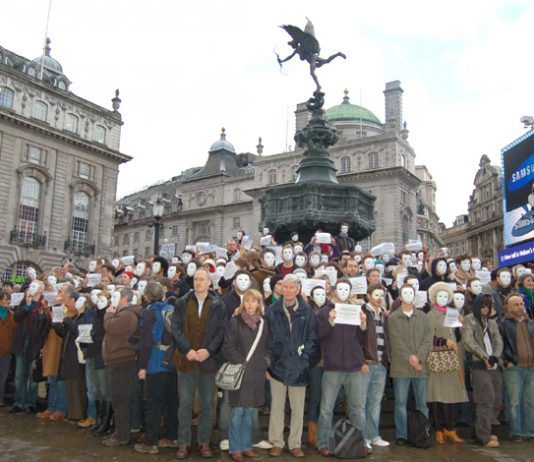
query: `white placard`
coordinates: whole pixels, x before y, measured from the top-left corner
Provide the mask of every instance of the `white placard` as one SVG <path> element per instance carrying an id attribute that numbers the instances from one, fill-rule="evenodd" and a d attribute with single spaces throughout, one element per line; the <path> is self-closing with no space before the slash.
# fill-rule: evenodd
<path id="1" fill-rule="evenodd" d="M 383 281 L 386 286 L 387 287 L 391 287 L 393 283 L 393 279 L 391 278 L 383 278 Z"/>
<path id="2" fill-rule="evenodd" d="M 414 306 L 419 309 L 423 308 L 428 301 L 428 295 L 427 291 L 423 291 L 419 290 L 418 292 L 417 290 L 415 297 Z"/>
<path id="3" fill-rule="evenodd" d="M 524 271 L 525 273 L 532 274 L 532 272 L 531 268 L 525 268 Z"/>
<path id="4" fill-rule="evenodd" d="M 210 273 L 209 275 L 212 281 L 213 286 L 216 290 L 219 286 L 218 285 L 219 281 L 221 278 L 220 274 L 219 276 L 216 272 L 214 273 Z"/>
<path id="5" fill-rule="evenodd" d="M 267 235 L 260 238 L 260 245 L 263 246 L 267 246 L 271 245 L 272 236 L 271 235 Z"/>
<path id="6" fill-rule="evenodd" d="M 306 279 L 302 281 L 302 291 L 305 295 L 310 296 L 311 292 L 311 290 L 315 287 L 319 286 L 326 289 L 326 281 L 321 279 Z"/>
<path id="7" fill-rule="evenodd" d="M 189 244 L 185 246 L 185 251 L 192 252 L 194 253 L 195 255 L 197 250 L 196 245 Z"/>
<path id="8" fill-rule="evenodd" d="M 238 269 L 234 261 L 232 260 L 226 264 L 224 273 L 224 277 L 226 281 L 231 280 Z"/>
<path id="9" fill-rule="evenodd" d="M 332 237 L 330 233 L 316 233 L 315 235 L 317 244 L 331 244 L 332 241 Z"/>
<path id="10" fill-rule="evenodd" d="M 176 244 L 174 243 L 163 243 L 165 244 L 160 244 L 159 249 L 159 256 L 169 260 L 170 259 L 175 255 L 176 249 Z"/>
<path id="11" fill-rule="evenodd" d="M 460 313 L 458 309 L 449 307 L 448 306 L 444 321 L 444 327 L 454 328 L 457 327 L 462 327 L 462 323 L 459 320 Z"/>
<path id="12" fill-rule="evenodd" d="M 454 292 L 457 288 L 457 285 L 459 285 L 455 282 L 448 282 L 447 284 L 451 287 Z"/>
<path id="13" fill-rule="evenodd" d="M 335 324 L 344 324 L 358 326 L 360 325 L 360 317 L 361 305 L 341 304 L 336 303 L 335 306 L 336 313 Z"/>
<path id="14" fill-rule="evenodd" d="M 411 252 L 417 252 L 422 250 L 422 242 L 417 240 L 409 240 L 409 243 L 405 245 L 406 250 L 410 251 Z"/>
<path id="15" fill-rule="evenodd" d="M 52 306 L 52 322 L 54 323 L 58 323 L 63 322 L 64 315 L 63 314 L 63 307 L 62 305 Z"/>
<path id="16" fill-rule="evenodd" d="M 207 253 L 209 252 L 209 248 L 210 244 L 209 242 L 197 242 L 196 245 L 197 250 L 199 254 Z"/>
<path id="17" fill-rule="evenodd" d="M 490 283 L 491 281 L 491 273 L 488 271 L 477 271 L 476 274 L 477 277 L 480 281 L 482 285 L 485 285 Z"/>
<path id="18" fill-rule="evenodd" d="M 216 258 L 224 258 L 226 261 L 228 258 L 227 250 L 221 247 L 217 247 L 215 251 L 216 255 Z"/>
<path id="19" fill-rule="evenodd" d="M 407 275 L 407 273 L 399 273 L 401 274 L 397 274 L 396 280 L 397 286 L 397 288 L 399 291 L 404 284 L 404 279 Z"/>
<path id="20" fill-rule="evenodd" d="M 93 287 L 97 284 L 101 282 L 102 275 L 100 274 L 102 273 L 88 273 L 87 272 L 86 277 L 88 281 L 87 283 L 87 287 Z"/>
<path id="21" fill-rule="evenodd" d="M 47 302 L 49 306 L 53 306 L 55 302 L 55 299 L 57 295 L 57 292 L 43 292 L 43 294 L 42 294 L 44 298 Z"/>
<path id="22" fill-rule="evenodd" d="M 18 306 L 24 298 L 25 294 L 24 292 L 15 292 L 11 294 L 10 306 Z"/>
<path id="23" fill-rule="evenodd" d="M 78 336 L 76 340 L 76 342 L 83 343 L 93 343 L 93 340 L 91 336 L 92 324 L 79 324 L 78 327 Z"/>
<path id="24" fill-rule="evenodd" d="M 135 256 L 131 255 L 132 256 L 125 256 L 121 257 L 121 259 L 125 266 L 126 265 L 130 265 L 134 263 L 135 261 Z"/>
<path id="25" fill-rule="evenodd" d="M 365 295 L 367 292 L 367 287 L 368 289 L 366 276 L 357 276 L 359 277 L 355 277 L 349 278 L 349 279 L 351 283 L 351 294 L 361 295 Z"/>
<path id="26" fill-rule="evenodd" d="M 395 248 L 394 243 L 381 243 L 374 247 L 370 250 L 370 254 L 375 257 L 377 257 L 386 254 L 391 255 L 389 256 L 395 255 Z"/>
<path id="27" fill-rule="evenodd" d="M 251 236 L 247 235 L 243 236 L 240 247 L 242 249 L 249 250 L 251 249 L 253 244 L 253 240 Z"/>

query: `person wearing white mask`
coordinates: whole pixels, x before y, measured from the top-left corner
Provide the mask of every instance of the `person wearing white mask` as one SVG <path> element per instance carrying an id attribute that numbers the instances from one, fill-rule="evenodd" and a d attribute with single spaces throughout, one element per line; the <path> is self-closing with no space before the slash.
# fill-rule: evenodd
<path id="1" fill-rule="evenodd" d="M 454 404 L 468 402 L 468 398 L 462 371 L 457 369 L 449 371 L 435 372 L 429 369 L 428 378 L 428 402 L 432 409 L 435 432 L 435 442 L 442 445 L 448 439 L 455 443 L 464 443 L 463 439 L 459 437 L 454 427 L 455 420 L 453 416 Z M 438 282 L 431 286 L 428 293 L 432 308 L 428 313 L 427 317 L 433 337 L 433 351 L 438 353 L 444 349 L 453 350 L 458 359 L 459 368 L 462 367 L 458 342 L 460 338 L 459 329 L 455 328 L 445 327 L 445 318 L 450 305 L 454 299 L 454 294 L 450 285 L 445 282 Z M 463 321 L 463 316 L 458 319 Z"/>
<path id="2" fill-rule="evenodd" d="M 195 257 L 194 253 L 188 250 L 184 250 L 181 255 L 181 259 L 183 264 L 186 265 L 190 262 L 195 259 Z"/>
<path id="3" fill-rule="evenodd" d="M 451 280 L 457 283 L 458 286 L 461 287 L 467 284 L 468 279 L 475 277 L 474 269 L 473 271 L 472 266 L 472 261 L 470 255 L 465 254 L 456 258 L 455 262 L 456 264 L 456 272 L 452 275 Z"/>
<path id="4" fill-rule="evenodd" d="M 168 261 L 164 258 L 160 256 L 156 256 L 152 262 L 151 267 L 151 275 L 154 277 L 167 277 L 168 270 L 169 266 Z"/>
<path id="5" fill-rule="evenodd" d="M 281 275 L 284 276 L 288 274 L 292 273 L 295 268 L 294 263 L 294 253 L 292 245 L 286 244 L 282 249 L 282 262 L 276 266 L 276 272 Z"/>
<path id="6" fill-rule="evenodd" d="M 301 253 L 295 253 L 295 266 L 298 268 L 302 268 L 306 270 L 307 270 L 307 257 L 305 253 L 303 252 L 299 252 Z"/>
<path id="7" fill-rule="evenodd" d="M 495 303 L 494 310 L 495 310 L 494 314 L 492 311 L 491 317 L 496 317 L 498 322 L 500 321 L 504 314 L 505 298 L 510 294 L 512 289 L 511 285 L 512 281 L 512 272 L 508 267 L 504 267 L 497 270 L 496 275 L 496 282 L 497 284 L 494 288 L 492 292 L 492 297 Z"/>
<path id="8" fill-rule="evenodd" d="M 264 299 L 270 296 L 272 293 L 270 286 L 270 277 L 266 277 L 263 282 L 262 290 L 263 296 L 264 294 Z"/>
<path id="9" fill-rule="evenodd" d="M 340 256 L 343 251 L 353 252 L 356 244 L 354 239 L 353 239 L 348 235 L 349 231 L 349 227 L 348 223 L 342 223 L 340 227 L 340 231 L 338 235 L 337 235 L 335 239 L 337 247 L 338 253 Z"/>
<path id="10" fill-rule="evenodd" d="M 481 294 L 483 290 L 483 286 L 481 282 L 478 278 L 472 278 L 467 281 L 465 296 L 464 311 L 464 316 L 471 313 L 471 308 L 474 300 L 477 295 Z"/>
<path id="11" fill-rule="evenodd" d="M 428 291 L 430 286 L 437 282 L 443 281 L 447 283 L 448 277 L 448 268 L 447 261 L 445 257 L 440 257 L 438 258 L 434 258 L 431 263 L 431 275 L 427 278 L 423 279 L 420 284 L 420 290 Z"/>
<path id="12" fill-rule="evenodd" d="M 179 298 L 188 293 L 193 287 L 194 275 L 197 270 L 197 262 L 193 260 L 185 264 L 185 273 L 184 277 L 179 280 L 176 286 L 177 293 L 177 297 Z"/>
<path id="13" fill-rule="evenodd" d="M 328 446 L 328 436 L 331 430 L 332 418 L 337 397 L 341 387 L 344 387 L 348 405 L 350 422 L 358 428 L 364 428 L 365 422 L 365 406 L 364 397 L 362 392 L 363 374 L 369 373 L 363 350 L 366 342 L 367 316 L 363 310 L 358 313 L 358 325 L 336 323 L 336 310 L 335 305 L 327 305 L 322 308 L 317 318 L 317 323 L 321 350 L 325 369 L 322 381 L 322 393 L 318 426 L 317 445 L 319 453 L 324 456 L 328 456 L 330 452 Z M 351 288 L 350 281 L 343 278 L 337 281 L 335 289 L 334 303 L 351 304 L 350 295 Z M 366 454 L 371 452 L 366 446 Z"/>
<path id="14" fill-rule="evenodd" d="M 427 405 L 428 385 L 426 359 L 432 347 L 432 333 L 426 314 L 414 307 L 415 291 L 411 285 L 405 284 L 400 288 L 401 307 L 388 316 L 388 337 L 391 355 L 390 360 L 390 375 L 393 379 L 393 383 L 395 395 L 394 417 L 396 432 L 396 445 L 406 445 L 408 436 L 407 421 L 407 402 L 410 385 L 413 389 L 416 409 L 424 414 L 428 419 L 428 409 Z"/>
<path id="15" fill-rule="evenodd" d="M 273 250 L 264 248 L 260 253 L 260 263 L 257 268 L 250 273 L 257 283 L 258 287 L 263 287 L 264 280 L 269 277 L 273 276 L 275 273 L 275 254 Z M 263 294 L 265 299 L 267 296 L 264 290 Z"/>
<path id="16" fill-rule="evenodd" d="M 312 271 L 315 271 L 321 264 L 321 255 L 317 252 L 311 252 L 308 257 L 309 264 Z"/>

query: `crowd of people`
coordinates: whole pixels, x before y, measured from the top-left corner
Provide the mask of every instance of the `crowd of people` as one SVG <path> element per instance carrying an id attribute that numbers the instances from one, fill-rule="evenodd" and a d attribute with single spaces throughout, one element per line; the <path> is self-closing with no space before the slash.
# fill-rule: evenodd
<path id="1" fill-rule="evenodd" d="M 489 449 L 499 447 L 500 442 L 491 429 L 501 418 L 509 423 L 509 440 L 520 442 L 534 437 L 534 276 L 527 264 L 494 269 L 491 261 L 468 255 L 449 256 L 446 248 L 432 255 L 419 243 L 410 243 L 399 252 L 389 242 L 375 247 L 365 254 L 349 235 L 348 225 L 342 225 L 338 237 L 318 231 L 305 246 L 294 232 L 290 241 L 278 246 L 268 228 L 257 244 L 242 230 L 222 248 L 208 245 L 189 246 L 179 255 L 167 259 L 156 255 L 138 261 L 135 256 L 91 259 L 86 269 L 67 263 L 43 275 L 28 267 L 24 284 L 4 282 L 0 291 L 0 405 L 5 407 L 4 392 L 10 366 L 15 363 L 15 394 L 9 413 L 27 413 L 49 422 L 66 421 L 102 438 L 104 447 L 126 446 L 137 433 L 135 451 L 155 455 L 163 448 L 175 448 L 177 460 L 187 458 L 194 439 L 201 457 L 213 457 L 212 430 L 218 426 L 219 446 L 235 461 L 258 457 L 257 449 L 267 449 L 273 458 L 282 455 L 286 446 L 284 435 L 287 399 L 291 408 L 287 447 L 294 457 L 303 457 L 303 429 L 307 418 L 307 445 L 326 457 L 332 453 L 328 441 L 335 409 L 343 407 L 348 418 L 363 434 L 366 453 L 391 444 L 380 435 L 381 408 L 387 383 L 393 384 L 395 444 L 408 445 L 408 414 L 414 408 L 431 422 L 436 444 L 465 442 L 456 431 L 457 424 L 472 425 L 475 440 Z M 223 362 L 243 364 L 251 351 L 239 390 L 217 390 L 215 376 Z M 47 409 L 37 413 L 37 383 L 46 382 Z M 259 423 L 260 412 L 269 416 L 268 434 L 264 434 Z"/>

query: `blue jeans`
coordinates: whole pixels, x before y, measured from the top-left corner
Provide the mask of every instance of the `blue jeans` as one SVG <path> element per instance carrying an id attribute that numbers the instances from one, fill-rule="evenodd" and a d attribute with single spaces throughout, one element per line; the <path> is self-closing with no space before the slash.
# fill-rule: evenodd
<path id="1" fill-rule="evenodd" d="M 396 430 L 396 438 L 407 438 L 407 401 L 410 385 L 412 385 L 415 398 L 416 409 L 424 414 L 428 419 L 428 409 L 427 405 L 428 389 L 428 378 L 412 377 L 394 377 L 393 380 L 395 399 L 394 412 L 394 419 Z"/>
<path id="2" fill-rule="evenodd" d="M 534 367 L 524 368 L 514 366 L 503 369 L 503 376 L 508 407 L 508 414 L 510 422 L 510 436 L 521 436 L 525 437 L 534 435 Z"/>
<path id="3" fill-rule="evenodd" d="M 229 439 L 229 426 L 230 414 L 229 395 L 229 391 L 225 390 L 220 390 L 222 394 L 222 398 L 220 399 L 218 424 L 219 430 L 219 436 L 220 440 L 224 440 Z"/>
<path id="4" fill-rule="evenodd" d="M 346 372 L 324 371 L 322 383 L 322 395 L 318 425 L 317 448 L 328 447 L 328 437 L 331 427 L 336 400 L 341 387 L 344 387 L 348 403 L 349 421 L 359 429 L 363 429 L 365 422 L 365 405 L 363 389 L 363 374 L 360 372 Z"/>
<path id="5" fill-rule="evenodd" d="M 36 407 L 37 397 L 37 383 L 33 382 L 32 377 L 32 363 L 28 358 L 28 351 L 30 340 L 30 336 L 26 334 L 24 340 L 22 353 L 16 356 L 15 390 L 15 399 L 14 406 L 26 409 L 31 406 Z"/>
<path id="6" fill-rule="evenodd" d="M 65 384 L 64 380 L 58 380 L 58 378 L 54 376 L 48 376 L 47 381 L 49 385 L 48 396 L 48 401 L 47 410 L 55 412 L 67 413 L 67 398 Z"/>
<path id="7" fill-rule="evenodd" d="M 233 407 L 230 409 L 229 432 L 229 454 L 238 453 L 252 449 L 253 413 L 253 408 Z"/>
<path id="8" fill-rule="evenodd" d="M 363 430 L 365 439 L 372 440 L 379 436 L 379 429 L 381 406 L 387 374 L 386 368 L 381 364 L 369 364 L 369 374 L 362 374 L 362 379 L 365 407 L 365 424 Z"/>
<path id="9" fill-rule="evenodd" d="M 96 419 L 95 393 L 94 392 L 94 358 L 87 358 L 86 360 L 85 375 L 87 395 L 87 416 Z"/>
<path id="10" fill-rule="evenodd" d="M 310 369 L 309 374 L 309 392 L 308 415 L 308 421 L 318 422 L 320 404 L 321 402 L 321 395 L 322 391 L 321 386 L 324 369 L 316 366 Z"/>
<path id="11" fill-rule="evenodd" d="M 215 389 L 215 374 L 205 374 L 195 371 L 189 373 L 185 373 L 178 371 L 178 395 L 179 399 L 178 418 L 178 444 L 191 446 L 191 429 L 192 411 L 195 392 L 198 386 L 200 401 L 199 423 L 197 429 L 197 440 L 198 444 L 209 444 L 210 442 L 213 424 L 213 397 Z"/>
<path id="12" fill-rule="evenodd" d="M 143 381 L 138 379 L 137 375 L 135 375 L 131 390 L 130 413 L 130 429 L 135 430 L 141 430 L 143 427 Z"/>

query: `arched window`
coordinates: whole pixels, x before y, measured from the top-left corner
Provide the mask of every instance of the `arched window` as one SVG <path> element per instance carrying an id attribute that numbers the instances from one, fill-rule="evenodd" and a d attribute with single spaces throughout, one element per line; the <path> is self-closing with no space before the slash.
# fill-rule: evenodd
<path id="1" fill-rule="evenodd" d="M 19 242 L 31 243 L 35 241 L 38 231 L 39 202 L 40 194 L 40 184 L 38 180 L 32 177 L 25 177 L 22 181 L 21 195 L 19 209 L 18 225 L 17 227 L 19 235 Z"/>
<path id="2" fill-rule="evenodd" d="M 75 133 L 79 132 L 78 131 L 78 117 L 72 114 L 67 114 L 66 113 L 64 126 L 65 130 Z"/>
<path id="3" fill-rule="evenodd" d="M 351 171 L 351 158 L 347 156 L 341 158 L 341 173 L 347 173 Z"/>
<path id="4" fill-rule="evenodd" d="M 14 91 L 6 87 L 0 87 L 0 106 L 6 108 L 11 109 L 13 105 L 14 95 Z"/>
<path id="5" fill-rule="evenodd" d="M 73 214 L 71 230 L 71 237 L 72 251 L 75 252 L 86 253 L 87 243 L 88 242 L 89 206 L 90 199 L 88 194 L 84 192 L 79 191 L 74 194 L 73 207 Z"/>
<path id="6" fill-rule="evenodd" d="M 47 120 L 47 116 L 48 106 L 44 103 L 40 101 L 35 101 L 33 105 L 33 117 L 42 121 L 46 121 Z"/>
<path id="7" fill-rule="evenodd" d="M 273 168 L 274 169 L 269 169 L 267 172 L 268 181 L 266 182 L 270 185 L 278 183 L 277 182 L 277 170 Z"/>
<path id="8" fill-rule="evenodd" d="M 368 154 L 369 160 L 369 169 L 374 169 L 379 167 L 379 164 L 378 153 L 374 152 Z"/>
<path id="9" fill-rule="evenodd" d="M 96 125 L 95 127 L 94 134 L 94 139 L 96 142 L 104 144 L 106 141 L 106 128 L 100 125 Z"/>

